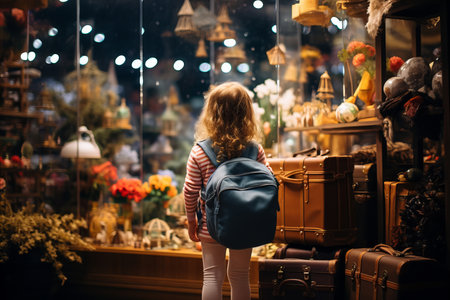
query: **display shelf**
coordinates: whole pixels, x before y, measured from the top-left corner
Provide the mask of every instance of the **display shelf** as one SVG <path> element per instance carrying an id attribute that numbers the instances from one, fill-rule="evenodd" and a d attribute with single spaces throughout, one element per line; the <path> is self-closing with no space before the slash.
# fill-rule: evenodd
<path id="1" fill-rule="evenodd" d="M 305 131 L 309 132 L 310 131 L 320 133 L 318 132 L 329 134 L 359 134 L 369 132 L 374 132 L 382 130 L 382 120 L 372 120 L 370 121 L 361 121 L 345 123 L 332 124 L 328 124 L 310 127 L 289 127 L 284 129 L 285 132 L 300 131 L 298 132 Z"/>
<path id="2" fill-rule="evenodd" d="M 432 18 L 439 17 L 439 25 L 441 41 L 441 50 L 443 93 L 441 110 L 433 108 L 425 113 L 437 118 L 441 118 L 443 122 L 443 137 L 442 142 L 445 149 L 450 149 L 450 95 L 448 82 L 450 77 L 449 70 L 450 66 L 448 57 L 449 51 L 448 39 L 450 32 L 449 17 L 450 5 L 448 1 L 430 0 L 409 1 L 405 0 L 396 1 L 384 18 L 381 25 L 375 41 L 375 46 L 377 55 L 376 60 L 376 97 L 378 102 L 383 102 L 385 98 L 383 91 L 383 85 L 387 78 L 385 66 L 386 62 L 386 42 L 385 19 L 405 19 L 415 21 L 415 26 L 411 33 L 411 42 L 412 56 L 421 56 L 422 41 L 421 38 L 421 28 L 427 19 Z M 447 250 L 446 251 L 447 269 L 450 270 L 450 233 L 450 178 L 449 174 L 450 166 L 450 160 L 445 160 L 444 170 L 445 196 L 445 226 Z M 415 166 L 423 167 L 423 137 L 418 135 L 417 130 L 412 132 L 414 139 L 412 145 L 415 156 Z M 379 223 L 384 222 L 380 215 Z M 379 203 L 380 206 L 384 206 L 384 203 Z"/>
<path id="3" fill-rule="evenodd" d="M 57 299 L 80 299 L 80 297 L 90 299 L 182 299 L 200 299 L 203 279 L 202 272 L 202 253 L 192 249 L 166 250 L 146 250 L 142 248 L 124 247 L 109 247 L 97 246 L 94 251 L 79 251 L 78 253 L 82 256 L 83 264 L 71 264 L 65 267 L 65 273 L 69 279 L 60 292 Z M 250 277 L 251 299 L 258 299 L 259 257 L 252 257 L 250 263 Z M 229 299 L 230 293 L 230 284 L 225 280 L 223 291 L 224 299 Z"/>

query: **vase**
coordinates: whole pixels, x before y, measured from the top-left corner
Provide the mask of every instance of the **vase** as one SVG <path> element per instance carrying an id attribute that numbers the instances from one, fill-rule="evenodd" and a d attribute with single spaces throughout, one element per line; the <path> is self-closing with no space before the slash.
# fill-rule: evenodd
<path id="1" fill-rule="evenodd" d="M 100 203 L 96 202 L 92 203 L 92 208 L 89 214 L 89 229 L 90 237 L 99 242 L 103 244 L 110 244 L 112 239 L 113 232 L 116 230 L 117 224 L 117 220 L 116 211 L 118 210 L 109 203 L 98 204 Z"/>
<path id="2" fill-rule="evenodd" d="M 132 210 L 132 206 L 131 202 L 127 201 L 121 202 L 123 201 L 119 202 L 116 202 L 112 204 L 115 209 L 117 218 L 117 227 L 119 228 L 123 228 L 124 231 L 131 231 L 132 229 L 132 219 L 133 215 Z"/>

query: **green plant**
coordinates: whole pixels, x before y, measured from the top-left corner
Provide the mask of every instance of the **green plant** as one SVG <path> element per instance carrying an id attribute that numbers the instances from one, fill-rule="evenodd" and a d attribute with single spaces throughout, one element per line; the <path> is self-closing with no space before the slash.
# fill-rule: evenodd
<path id="1" fill-rule="evenodd" d="M 74 250 L 94 250 L 93 246 L 83 240 L 79 233 L 79 229 L 86 226 L 86 221 L 75 219 L 72 214 L 62 215 L 44 212 L 43 205 L 36 210 L 32 205 L 28 205 L 14 212 L 5 195 L 5 183 L 3 178 L 0 178 L 0 263 L 4 263 L 12 259 L 18 255 L 25 255 L 33 253 L 39 253 L 41 262 L 51 264 L 62 284 L 67 279 L 62 270 L 63 262 L 76 262 L 81 263 L 81 258 Z"/>

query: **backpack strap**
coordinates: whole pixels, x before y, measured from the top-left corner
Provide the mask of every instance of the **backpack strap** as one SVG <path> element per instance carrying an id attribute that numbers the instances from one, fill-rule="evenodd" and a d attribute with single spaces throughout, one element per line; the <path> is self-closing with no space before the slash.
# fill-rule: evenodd
<path id="1" fill-rule="evenodd" d="M 203 150 L 212 163 L 216 168 L 221 164 L 217 161 L 217 157 L 214 150 L 212 146 L 212 140 L 208 138 L 208 139 L 203 140 L 196 143 L 203 149 Z M 255 142 L 251 141 L 247 147 L 246 147 L 240 157 L 244 157 L 249 158 L 253 160 L 257 160 L 257 158 L 259 151 L 258 145 Z"/>
<path id="2" fill-rule="evenodd" d="M 203 140 L 198 142 L 197 144 L 201 147 L 211 162 L 216 168 L 219 166 L 219 162 L 217 161 L 217 157 L 212 146 L 212 140 L 208 138 L 208 139 Z"/>

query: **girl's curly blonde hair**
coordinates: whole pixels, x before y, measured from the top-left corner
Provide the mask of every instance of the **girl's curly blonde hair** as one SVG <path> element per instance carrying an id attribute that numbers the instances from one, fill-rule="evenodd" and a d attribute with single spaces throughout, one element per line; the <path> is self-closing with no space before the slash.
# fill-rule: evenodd
<path id="1" fill-rule="evenodd" d="M 198 141 L 209 138 L 213 141 L 213 147 L 218 149 L 217 158 L 220 161 L 240 156 L 243 150 L 249 142 L 257 137 L 258 133 L 258 129 L 255 117 L 251 98 L 246 88 L 238 82 L 226 82 L 212 89 L 206 96 L 206 101 L 196 126 L 195 139 Z"/>

